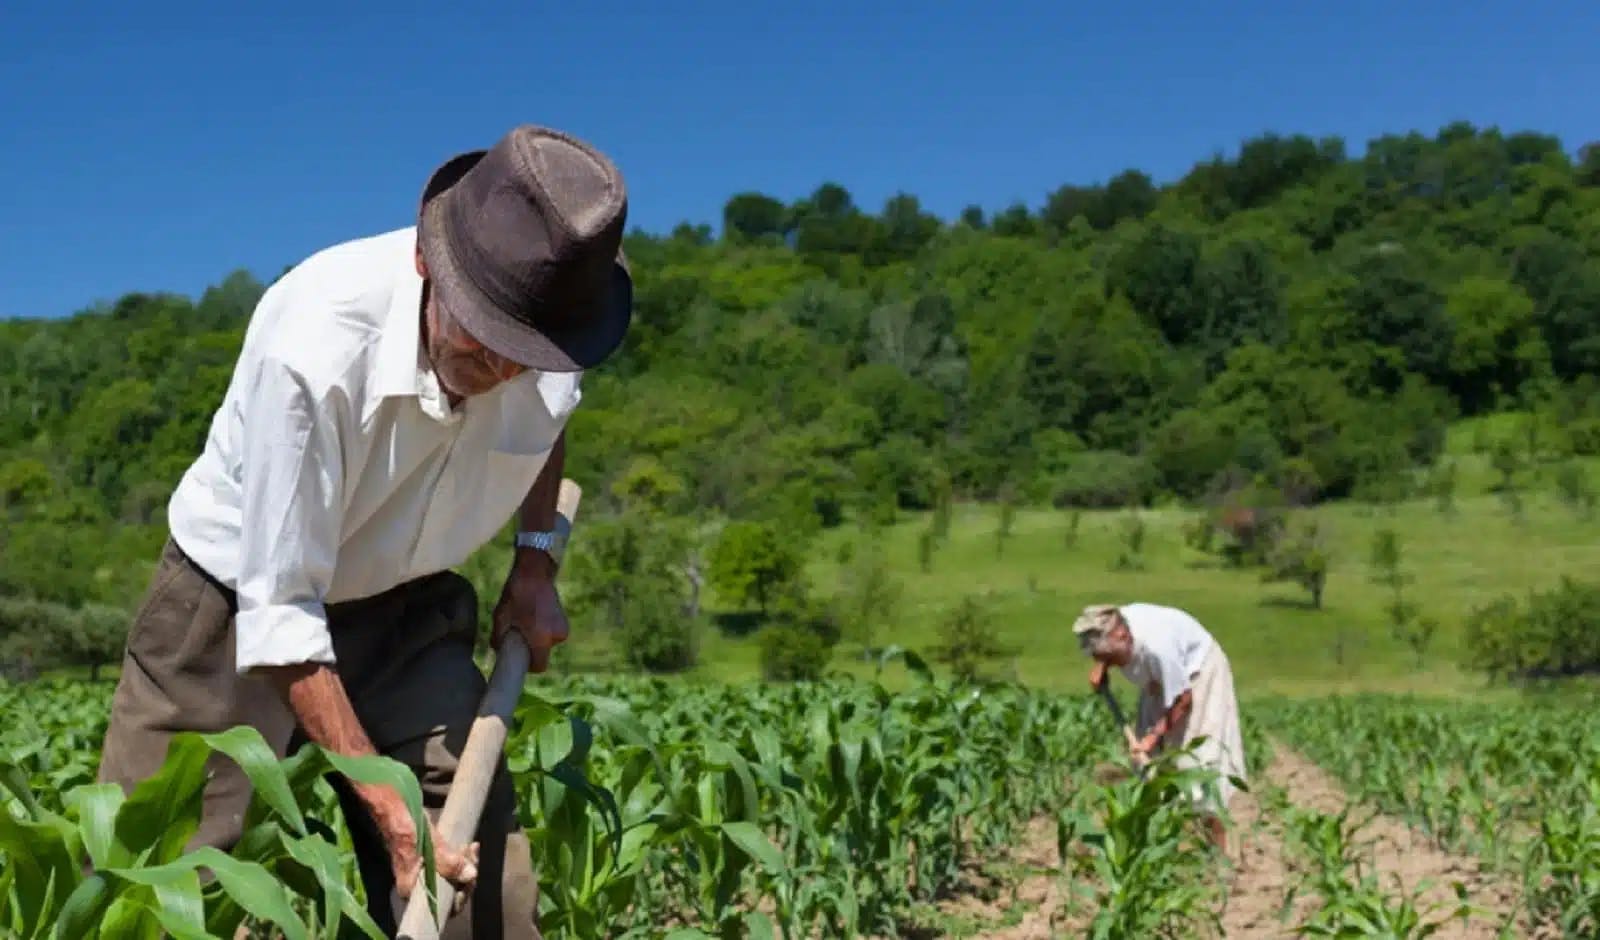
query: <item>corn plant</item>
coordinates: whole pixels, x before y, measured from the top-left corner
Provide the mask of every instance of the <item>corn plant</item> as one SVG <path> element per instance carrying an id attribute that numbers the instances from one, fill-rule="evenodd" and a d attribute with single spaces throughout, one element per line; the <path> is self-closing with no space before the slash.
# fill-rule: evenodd
<path id="1" fill-rule="evenodd" d="M 1595 845 L 1600 845 L 1600 813 L 1590 812 L 1600 781 L 1600 729 L 1582 705 L 1532 700 L 1512 706 L 1483 703 L 1435 702 L 1371 695 L 1273 703 L 1258 710 L 1266 725 L 1339 778 L 1351 795 L 1410 821 L 1444 849 L 1477 854 L 1489 866 L 1523 877 L 1525 903 L 1534 926 L 1553 926 L 1568 938 L 1594 935 Z"/>
<path id="2" fill-rule="evenodd" d="M 1194 795 L 1214 785 L 1214 773 L 1179 763 L 1188 749 L 1162 754 L 1137 775 L 1084 789 L 1082 797 L 1058 816 L 1058 846 L 1061 858 L 1072 859 L 1072 872 L 1083 877 L 1096 909 L 1085 935 L 1094 938 L 1151 937 L 1186 937 L 1195 935 L 1197 922 L 1207 922 L 1220 932 L 1221 926 L 1215 912 L 1216 882 L 1208 877 L 1221 864 L 1221 857 L 1204 839 Z"/>
<path id="3" fill-rule="evenodd" d="M 1460 904 L 1448 918 L 1427 919 L 1437 908 L 1423 908 L 1420 900 L 1429 885 L 1422 883 L 1408 889 L 1396 880 L 1393 894 L 1383 888 L 1378 878 L 1366 869 L 1354 838 L 1364 824 L 1350 821 L 1351 806 L 1337 813 L 1323 813 L 1288 805 L 1284 811 L 1290 846 L 1309 862 L 1312 876 L 1294 888 L 1284 906 L 1292 902 L 1293 894 L 1308 888 L 1318 896 L 1318 904 L 1299 931 L 1302 935 L 1322 937 L 1391 937 L 1404 940 L 1429 937 L 1445 928 L 1452 919 L 1465 920 L 1471 912 L 1460 883 L 1454 885 Z"/>
<path id="4" fill-rule="evenodd" d="M 271 926 L 287 940 L 340 937 L 347 922 L 371 937 L 382 937 L 355 891 L 344 839 L 328 825 L 308 818 L 304 808 L 332 803 L 322 777 L 333 770 L 360 781 L 393 785 L 403 794 L 427 846 L 419 786 L 403 766 L 383 758 L 350 759 L 309 746 L 281 763 L 254 729 L 243 727 L 214 735 L 175 735 L 161 769 L 127 794 L 115 784 L 79 784 L 63 796 L 61 812 L 40 803 L 17 765 L 8 765 L 0 777 L 12 800 L 0 817 L 0 847 L 5 863 L 0 879 L 0 923 L 11 936 L 26 938 L 202 938 L 233 935 L 240 926 Z M 240 843 L 228 854 L 209 847 L 185 850 L 200 823 L 206 762 L 214 750 L 232 759 L 247 773 L 255 789 Z"/>

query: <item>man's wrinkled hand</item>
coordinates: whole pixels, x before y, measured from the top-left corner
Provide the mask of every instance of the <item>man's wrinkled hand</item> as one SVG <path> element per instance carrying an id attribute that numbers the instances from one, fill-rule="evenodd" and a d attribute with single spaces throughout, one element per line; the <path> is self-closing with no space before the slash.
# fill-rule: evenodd
<path id="1" fill-rule="evenodd" d="M 1149 763 L 1156 748 L 1159 744 L 1159 740 L 1152 735 L 1140 739 L 1128 732 L 1128 745 L 1131 760 L 1139 767 Z"/>
<path id="2" fill-rule="evenodd" d="M 462 911 L 476 882 L 479 858 L 479 843 L 473 842 L 461 850 L 445 845 L 430 821 L 429 832 L 434 851 L 434 862 L 437 873 L 456 889 L 452 914 Z M 407 814 L 403 822 L 395 821 L 385 834 L 396 891 L 400 898 L 407 899 L 417 887 L 423 873 L 423 866 L 415 831 Z"/>
<path id="3" fill-rule="evenodd" d="M 1107 667 L 1106 663 L 1097 661 L 1093 667 L 1090 674 L 1090 685 L 1092 689 L 1098 690 L 1106 681 Z"/>
<path id="4" fill-rule="evenodd" d="M 530 654 L 530 672 L 543 672 L 548 668 L 551 650 L 569 637 L 569 622 L 553 580 L 545 574 L 514 571 L 506 583 L 493 614 L 492 644 L 497 648 L 511 629 L 517 630 L 527 644 Z"/>

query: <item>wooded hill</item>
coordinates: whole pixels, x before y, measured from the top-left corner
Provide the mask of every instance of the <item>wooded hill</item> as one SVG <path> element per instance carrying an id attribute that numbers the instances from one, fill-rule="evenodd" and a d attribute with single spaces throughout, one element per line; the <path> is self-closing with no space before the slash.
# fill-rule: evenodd
<path id="1" fill-rule="evenodd" d="M 1100 183 L 1062 186 L 1035 205 L 967 209 L 955 221 L 932 217 L 907 193 L 871 212 L 833 182 L 792 204 L 755 192 L 731 196 L 719 232 L 686 224 L 667 235 L 631 234 L 626 245 L 637 284 L 635 327 L 618 358 L 585 378 L 585 402 L 571 422 L 569 471 L 586 485 L 586 512 L 601 517 L 626 507 L 639 525 L 693 517 L 769 522 L 789 540 L 850 518 L 879 522 L 953 498 L 1105 507 L 1170 499 L 1201 503 L 1252 484 L 1297 501 L 1402 496 L 1439 451 L 1448 420 L 1509 407 L 1544 412 L 1570 452 L 1600 454 L 1600 148 L 1573 155 L 1554 136 L 1451 125 L 1436 133 L 1379 137 L 1354 158 L 1341 140 L 1263 135 L 1161 187 L 1135 168 Z M 198 298 L 136 293 L 65 319 L 0 322 L 0 595 L 70 604 L 135 604 L 160 541 L 166 497 L 200 446 L 261 284 L 241 271 Z"/>

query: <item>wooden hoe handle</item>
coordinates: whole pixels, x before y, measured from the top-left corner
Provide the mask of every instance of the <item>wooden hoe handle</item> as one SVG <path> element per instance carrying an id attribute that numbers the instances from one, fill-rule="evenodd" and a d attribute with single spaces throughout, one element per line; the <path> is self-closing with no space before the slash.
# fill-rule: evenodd
<path id="1" fill-rule="evenodd" d="M 491 677 L 458 762 L 458 766 L 436 826 L 437 836 L 451 846 L 464 847 L 472 841 L 506 740 L 513 712 L 520 698 L 531 655 L 519 632 L 511 629 L 499 644 Z M 445 878 L 436 878 L 436 902 L 441 921 L 436 923 L 430 915 L 424 886 L 420 881 L 408 900 L 398 936 L 401 940 L 436 940 L 455 901 L 455 889 Z M 561 480 L 557 504 L 557 530 L 570 532 L 582 496 L 580 485 L 569 479 Z"/>

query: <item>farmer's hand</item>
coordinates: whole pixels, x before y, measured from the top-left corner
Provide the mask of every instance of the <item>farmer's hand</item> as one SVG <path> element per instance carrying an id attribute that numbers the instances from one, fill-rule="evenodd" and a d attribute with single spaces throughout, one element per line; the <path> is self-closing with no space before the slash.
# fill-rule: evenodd
<path id="1" fill-rule="evenodd" d="M 1141 739 L 1134 739 L 1130 731 L 1129 738 L 1129 744 L 1130 756 L 1134 762 L 1142 765 L 1149 762 L 1152 754 L 1159 743 L 1159 739 L 1153 735 L 1148 735 Z"/>
<path id="2" fill-rule="evenodd" d="M 505 584 L 493 615 L 492 643 L 496 648 L 511 629 L 516 629 L 527 644 L 530 654 L 530 672 L 540 673 L 548 668 L 551 650 L 569 637 L 569 623 L 553 579 L 553 567 L 534 561 L 525 563 L 520 556 Z"/>
<path id="3" fill-rule="evenodd" d="M 405 805 L 400 802 L 398 812 L 391 810 L 385 811 L 379 823 L 388 850 L 397 893 L 403 899 L 408 898 L 422 877 L 423 869 L 416 831 Z M 463 850 L 445 845 L 433 824 L 429 821 L 429 832 L 434 851 L 434 862 L 437 872 L 456 889 L 455 901 L 451 914 L 458 913 L 463 909 L 477 878 L 479 843 L 473 842 Z"/>
<path id="4" fill-rule="evenodd" d="M 1107 664 L 1097 660 L 1091 671 L 1090 678 L 1090 684 L 1092 689 L 1098 689 L 1106 681 Z"/>

